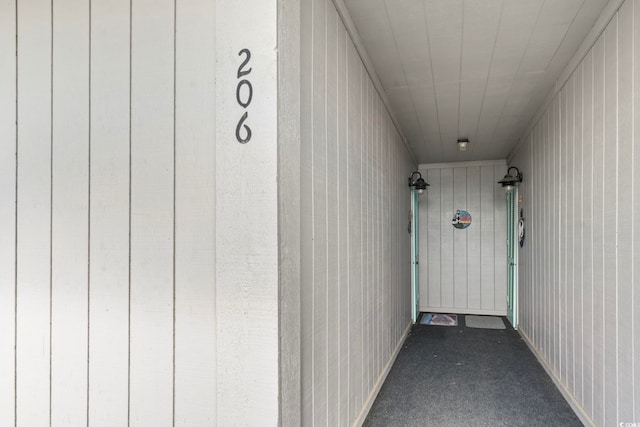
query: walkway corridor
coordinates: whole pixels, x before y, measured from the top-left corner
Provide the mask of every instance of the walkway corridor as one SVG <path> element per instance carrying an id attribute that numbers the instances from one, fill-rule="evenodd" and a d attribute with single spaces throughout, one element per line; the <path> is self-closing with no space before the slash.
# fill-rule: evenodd
<path id="1" fill-rule="evenodd" d="M 440 427 L 451 426 L 581 426 L 582 424 L 517 332 L 509 327 L 505 330 L 477 329 L 466 327 L 464 316 L 459 316 L 457 327 L 414 325 L 365 422 L 364 426 L 436 426 Z"/>

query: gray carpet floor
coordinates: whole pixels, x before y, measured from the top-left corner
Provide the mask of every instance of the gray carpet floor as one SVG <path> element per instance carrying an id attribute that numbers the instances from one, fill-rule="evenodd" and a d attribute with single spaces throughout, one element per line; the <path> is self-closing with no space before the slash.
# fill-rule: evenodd
<path id="1" fill-rule="evenodd" d="M 373 427 L 414 426 L 583 426 L 579 420 L 518 333 L 509 326 L 506 330 L 475 329 L 465 327 L 464 316 L 459 316 L 459 325 L 455 327 L 422 325 L 414 325 L 363 425 Z"/>

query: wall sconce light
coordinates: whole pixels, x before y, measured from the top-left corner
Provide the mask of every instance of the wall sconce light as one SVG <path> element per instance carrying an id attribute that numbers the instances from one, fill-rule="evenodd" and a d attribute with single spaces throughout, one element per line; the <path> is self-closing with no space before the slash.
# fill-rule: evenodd
<path id="1" fill-rule="evenodd" d="M 509 167 L 507 173 L 502 180 L 498 182 L 507 192 L 513 190 L 518 184 L 522 182 L 523 178 L 522 175 L 517 167 L 511 166 L 513 167 Z M 512 169 L 515 170 L 515 174 L 511 173 Z"/>
<path id="2" fill-rule="evenodd" d="M 459 138 L 457 141 L 459 151 L 463 152 L 467 149 L 469 142 L 468 138 Z"/>
<path id="3" fill-rule="evenodd" d="M 422 195 L 427 187 L 430 186 L 422 177 L 420 172 L 418 171 L 414 171 L 411 175 L 408 180 L 408 185 L 417 191 L 419 195 Z M 417 179 L 414 180 L 414 177 L 417 173 Z"/>

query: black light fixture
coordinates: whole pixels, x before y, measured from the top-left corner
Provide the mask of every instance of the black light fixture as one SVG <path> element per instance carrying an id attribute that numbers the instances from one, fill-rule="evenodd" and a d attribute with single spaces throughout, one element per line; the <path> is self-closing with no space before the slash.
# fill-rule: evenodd
<path id="1" fill-rule="evenodd" d="M 457 141 L 459 151 L 463 152 L 466 151 L 467 148 L 469 143 L 469 139 L 467 138 L 459 138 Z"/>
<path id="2" fill-rule="evenodd" d="M 518 168 L 514 166 L 509 167 L 507 173 L 502 180 L 498 182 L 506 191 L 510 191 L 514 189 L 518 184 L 522 182 L 523 178 Z M 511 173 L 512 169 L 515 170 L 515 174 Z"/>
<path id="3" fill-rule="evenodd" d="M 414 171 L 411 175 L 408 180 L 408 183 L 409 187 L 412 187 L 417 191 L 419 195 L 422 195 L 427 187 L 430 186 L 422 177 L 420 172 L 418 171 Z M 414 177 L 417 173 L 417 179 L 414 179 Z"/>

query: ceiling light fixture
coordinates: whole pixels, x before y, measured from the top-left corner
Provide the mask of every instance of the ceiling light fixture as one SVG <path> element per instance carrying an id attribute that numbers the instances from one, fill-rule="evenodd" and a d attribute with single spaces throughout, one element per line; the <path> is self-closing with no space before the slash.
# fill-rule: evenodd
<path id="1" fill-rule="evenodd" d="M 457 141 L 459 151 L 463 152 L 466 151 L 467 148 L 469 143 L 469 139 L 467 138 L 459 138 Z"/>

